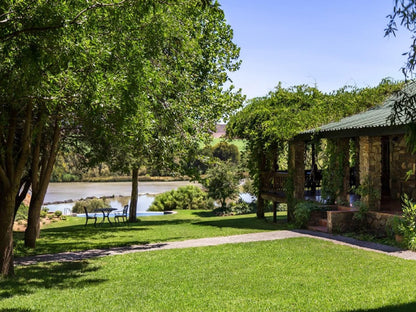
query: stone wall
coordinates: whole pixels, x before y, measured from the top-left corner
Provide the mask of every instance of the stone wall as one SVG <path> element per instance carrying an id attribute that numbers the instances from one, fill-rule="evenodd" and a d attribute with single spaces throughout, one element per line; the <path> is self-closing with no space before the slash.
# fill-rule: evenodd
<path id="1" fill-rule="evenodd" d="M 389 221 L 387 221 L 391 219 L 395 216 L 391 214 L 390 214 L 372 211 L 371 211 L 366 214 L 366 219 L 367 227 L 369 230 L 377 235 L 383 236 L 386 235 L 386 225 L 387 225 Z"/>
<path id="2" fill-rule="evenodd" d="M 361 185 L 365 184 L 367 180 L 371 187 L 381 192 L 381 173 L 382 167 L 381 159 L 382 155 L 381 150 L 381 137 L 377 136 L 373 137 L 368 136 L 364 136 L 359 138 L 359 157 L 360 171 L 359 169 L 360 183 Z M 361 200 L 369 205 L 371 210 L 380 210 L 380 201 L 378 200 L 371 202 L 367 195 Z"/>
<path id="3" fill-rule="evenodd" d="M 393 198 L 400 198 L 402 191 L 412 196 L 416 195 L 415 192 L 415 175 L 413 175 L 405 182 L 406 173 L 410 170 L 415 170 L 416 157 L 410 153 L 407 149 L 405 140 L 404 135 L 397 135 L 390 137 L 390 157 L 391 161 L 390 168 L 390 176 L 391 178 L 390 182 L 391 194 Z"/>
<path id="4" fill-rule="evenodd" d="M 328 211 L 327 214 L 328 228 L 328 232 L 331 233 L 341 233 L 351 231 L 353 231 L 353 218 L 355 211 Z"/>

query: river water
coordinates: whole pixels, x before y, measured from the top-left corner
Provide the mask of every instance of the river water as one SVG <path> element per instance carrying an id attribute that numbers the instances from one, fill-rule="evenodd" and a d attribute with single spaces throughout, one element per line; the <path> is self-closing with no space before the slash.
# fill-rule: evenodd
<path id="1" fill-rule="evenodd" d="M 69 201 L 76 201 L 87 197 L 120 196 L 131 196 L 131 182 L 102 182 L 98 183 L 88 182 L 73 182 L 69 183 L 50 183 L 47 192 L 45 196 L 44 205 L 51 211 L 61 210 L 65 214 L 69 214 L 75 202 L 70 203 L 52 204 L 56 202 Z M 198 185 L 187 181 L 174 181 L 172 182 L 139 182 L 139 195 L 137 211 L 146 211 L 154 200 L 154 195 L 172 190 L 182 186 L 193 184 Z M 116 199 L 109 199 L 110 205 L 114 208 L 121 209 L 123 205 L 127 204 L 126 199 Z"/>

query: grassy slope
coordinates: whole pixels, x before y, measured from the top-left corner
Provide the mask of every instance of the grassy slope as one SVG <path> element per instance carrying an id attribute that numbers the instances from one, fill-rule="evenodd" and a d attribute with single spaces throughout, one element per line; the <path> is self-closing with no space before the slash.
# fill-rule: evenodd
<path id="1" fill-rule="evenodd" d="M 17 269 L 18 278 L 11 281 L 0 281 L 0 311 L 7 311 L 360 311 L 364 310 L 385 311 L 416 311 L 416 278 L 416 266 L 414 262 L 307 238 L 296 238 L 277 241 L 227 245 L 177 250 L 167 250 L 108 257 L 83 262 L 39 265 Z"/>

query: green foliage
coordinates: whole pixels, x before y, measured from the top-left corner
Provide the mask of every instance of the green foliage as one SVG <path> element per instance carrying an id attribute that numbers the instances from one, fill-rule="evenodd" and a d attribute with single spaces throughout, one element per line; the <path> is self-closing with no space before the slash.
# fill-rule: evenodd
<path id="1" fill-rule="evenodd" d="M 28 211 L 29 207 L 23 204 L 21 204 L 18 209 L 16 215 L 15 221 L 26 220 L 27 220 L 28 216 Z"/>
<path id="2" fill-rule="evenodd" d="M 215 215 L 222 216 L 228 216 L 235 215 L 250 214 L 255 212 L 256 210 L 256 204 L 255 202 L 249 203 L 247 203 L 241 200 L 237 201 L 239 202 L 233 202 L 228 205 L 229 206 L 223 207 L 218 207 L 212 210 Z"/>
<path id="3" fill-rule="evenodd" d="M 202 181 L 203 186 L 207 189 L 208 195 L 209 197 L 219 201 L 222 208 L 226 208 L 226 199 L 234 199 L 239 193 L 239 187 L 240 175 L 237 166 L 230 162 L 218 162 L 212 167 L 207 170 L 205 178 Z"/>
<path id="4" fill-rule="evenodd" d="M 344 188 L 343 182 L 345 161 L 347 161 L 344 156 L 344 151 L 339 149 L 339 142 L 337 141 L 327 140 L 326 149 L 325 151 L 326 155 L 326 168 L 323 172 L 322 177 L 322 186 L 321 193 L 327 204 L 333 204 L 337 201 L 339 194 L 346 190 L 342 189 Z"/>
<path id="5" fill-rule="evenodd" d="M 353 189 L 354 193 L 360 196 L 361 198 L 360 202 L 366 205 L 369 210 L 374 210 L 376 207 L 376 203 L 380 200 L 381 196 L 380 190 L 377 189 L 374 185 L 373 181 L 367 176 L 362 179 L 362 180 L 361 184 L 357 187 Z"/>
<path id="6" fill-rule="evenodd" d="M 57 209 L 54 213 L 55 216 L 57 217 L 61 217 L 62 215 L 62 211 L 58 210 Z"/>
<path id="7" fill-rule="evenodd" d="M 46 218 L 48 214 L 49 209 L 45 207 L 44 206 L 41 210 L 40 215 L 41 218 Z"/>
<path id="8" fill-rule="evenodd" d="M 243 186 L 243 192 L 246 193 L 250 194 L 251 196 L 255 196 L 259 193 L 258 192 L 254 186 L 253 181 L 251 178 L 247 177 L 248 178 L 245 178 Z"/>
<path id="9" fill-rule="evenodd" d="M 299 201 L 295 206 L 293 214 L 294 216 L 294 220 L 295 226 L 302 228 L 306 227 L 309 221 L 311 214 L 312 211 L 317 211 L 315 210 L 324 211 L 327 209 L 321 207 L 318 203 L 310 201 Z"/>
<path id="10" fill-rule="evenodd" d="M 365 203 L 361 201 L 358 201 L 354 203 L 354 206 L 359 208 L 357 212 L 354 213 L 353 217 L 353 221 L 356 222 L 356 228 L 359 230 L 364 231 L 366 230 L 367 222 L 366 223 L 367 214 L 369 210 L 369 206 Z"/>
<path id="11" fill-rule="evenodd" d="M 387 17 L 389 21 L 385 30 L 385 36 L 395 35 L 398 30 L 396 21 L 398 21 L 401 27 L 407 30 L 411 33 L 412 42 L 410 46 L 409 51 L 402 54 L 407 56 L 407 61 L 405 65 L 402 70 L 406 77 L 411 77 L 416 65 L 416 51 L 415 49 L 416 43 L 414 39 L 416 35 L 416 3 L 413 1 L 403 1 L 395 0 L 394 2 L 393 13 L 389 14 Z"/>
<path id="12" fill-rule="evenodd" d="M 329 122 L 338 120 L 347 116 L 364 111 L 369 108 L 382 103 L 387 96 L 400 89 L 404 85 L 384 78 L 376 88 L 359 88 L 347 86 L 325 95 L 316 88 L 305 85 L 296 86 L 285 88 L 279 83 L 275 90 L 265 96 L 249 100 L 246 106 L 233 115 L 227 125 L 227 136 L 234 137 L 247 140 L 247 149 L 246 153 L 249 159 L 247 163 L 255 185 L 259 185 L 260 164 L 263 158 L 273 159 L 274 155 L 284 155 L 287 151 L 287 141 L 295 136 L 300 132 L 309 129 L 318 127 Z M 272 164 L 267 164 L 265 170 L 272 170 Z"/>
<path id="13" fill-rule="evenodd" d="M 220 142 L 212 147 L 212 156 L 217 158 L 222 161 L 229 161 L 235 164 L 238 164 L 240 160 L 240 155 L 238 147 L 236 145 L 227 143 L 228 142 Z"/>
<path id="14" fill-rule="evenodd" d="M 207 199 L 207 194 L 197 186 L 188 185 L 190 186 L 184 186 L 174 190 L 157 195 L 149 208 L 150 211 L 167 211 L 181 209 L 212 209 L 213 203 Z"/>
<path id="15" fill-rule="evenodd" d="M 73 214 L 74 213 L 84 213 L 84 207 L 86 207 L 88 212 L 92 212 L 96 209 L 104 208 L 108 208 L 110 207 L 109 203 L 107 203 L 105 199 L 96 198 L 92 198 L 92 199 L 81 200 L 76 202 L 72 209 Z"/>
<path id="16" fill-rule="evenodd" d="M 395 235 L 397 235 L 404 236 L 405 230 L 405 222 L 402 216 L 395 216 L 387 220 L 386 227 L 386 233 L 391 237 Z"/>
<path id="17" fill-rule="evenodd" d="M 294 216 L 294 220 L 295 226 L 301 228 L 305 228 L 309 222 L 311 211 L 314 206 L 311 202 L 303 201 L 302 202 L 298 202 L 295 206 L 293 214 Z"/>
<path id="18" fill-rule="evenodd" d="M 416 204 L 405 194 L 402 199 L 402 207 L 403 215 L 402 213 L 403 223 L 399 225 L 399 230 L 403 233 L 404 237 L 404 242 L 406 245 L 406 247 L 414 251 L 416 250 Z"/>

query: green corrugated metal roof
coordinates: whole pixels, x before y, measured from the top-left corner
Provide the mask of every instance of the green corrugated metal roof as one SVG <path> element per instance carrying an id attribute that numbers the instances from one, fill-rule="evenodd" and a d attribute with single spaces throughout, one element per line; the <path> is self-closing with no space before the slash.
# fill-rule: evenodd
<path id="1" fill-rule="evenodd" d="M 347 117 L 335 122 L 330 123 L 314 129 L 306 131 L 301 134 L 320 134 L 325 135 L 325 133 L 349 130 L 369 129 L 389 127 L 392 126 L 390 119 L 394 102 L 398 99 L 397 95 L 392 95 L 385 100 L 382 105 L 374 107 L 364 112 Z M 416 94 L 416 82 L 407 83 L 403 90 L 408 94 Z M 400 126 L 406 124 L 398 119 L 394 126 Z"/>

